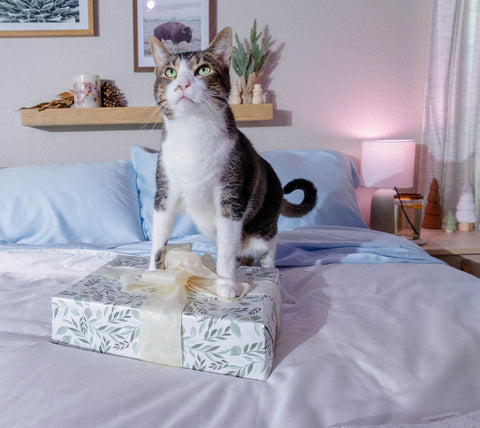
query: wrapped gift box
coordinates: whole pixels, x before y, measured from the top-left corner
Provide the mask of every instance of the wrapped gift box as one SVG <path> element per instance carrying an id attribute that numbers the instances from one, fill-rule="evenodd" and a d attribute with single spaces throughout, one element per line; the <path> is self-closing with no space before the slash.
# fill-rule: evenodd
<path id="1" fill-rule="evenodd" d="M 181 316 L 182 367 L 261 380 L 267 379 L 273 364 L 275 339 L 278 330 L 280 305 L 279 292 L 279 273 L 275 268 L 241 267 L 238 271 L 239 278 L 262 283 L 261 291 L 250 293 L 239 299 L 229 302 L 194 291 L 187 290 L 187 298 Z M 120 256 L 52 298 L 52 338 L 54 342 L 91 350 L 103 353 L 142 359 L 140 343 L 142 334 L 139 323 L 141 307 L 156 290 L 152 289 L 129 292 L 122 291 L 121 281 L 114 275 L 109 275 L 109 271 L 123 267 L 147 268 L 148 258 L 135 256 Z"/>

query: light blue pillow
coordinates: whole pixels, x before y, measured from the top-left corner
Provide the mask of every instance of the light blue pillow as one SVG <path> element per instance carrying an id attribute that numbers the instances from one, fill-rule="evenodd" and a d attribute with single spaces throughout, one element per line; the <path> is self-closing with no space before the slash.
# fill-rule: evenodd
<path id="1" fill-rule="evenodd" d="M 313 210 L 303 217 L 295 218 L 280 217 L 278 224 L 279 231 L 291 230 L 301 227 L 316 225 L 329 225 L 359 227 L 367 228 L 361 215 L 355 193 L 355 189 L 359 186 L 360 182 L 358 173 L 351 159 L 339 152 L 326 150 L 276 150 L 261 153 L 262 157 L 270 163 L 276 172 L 283 186 L 295 178 L 305 178 L 313 182 L 317 189 L 317 203 Z M 302 190 L 297 190 L 284 197 L 292 203 L 300 203 L 303 198 Z"/>
<path id="2" fill-rule="evenodd" d="M 0 170 L 0 242 L 36 245 L 63 243 L 86 243 L 107 244 L 126 243 L 144 240 L 140 222 L 139 205 L 134 172 L 130 161 L 118 161 L 109 163 L 80 163 L 57 165 L 14 167 Z"/>
<path id="3" fill-rule="evenodd" d="M 301 218 L 288 218 L 281 216 L 278 224 L 280 232 L 310 225 L 336 225 L 366 228 L 359 209 L 354 189 L 361 183 L 356 169 L 351 159 L 338 151 L 314 150 L 276 150 L 260 153 L 274 168 L 283 186 L 295 178 L 306 178 L 312 181 L 317 188 L 317 203 L 313 211 Z M 155 174 L 157 153 L 134 145 L 131 148 L 131 159 L 137 175 L 137 184 L 141 208 L 142 226 L 147 239 L 151 239 L 151 226 L 155 188 Z M 173 238 L 198 233 L 194 225 L 184 214 L 177 217 L 171 237 Z M 303 193 L 298 190 L 285 197 L 296 204 L 302 201 Z"/>
<path id="4" fill-rule="evenodd" d="M 155 178 L 158 153 L 152 150 L 133 145 L 130 148 L 131 159 L 136 175 L 136 182 L 139 194 L 140 208 L 140 212 L 142 223 L 142 227 L 145 239 L 151 240 L 152 223 L 156 188 Z M 195 225 L 183 212 L 176 217 L 170 238 L 176 238 L 199 233 Z"/>

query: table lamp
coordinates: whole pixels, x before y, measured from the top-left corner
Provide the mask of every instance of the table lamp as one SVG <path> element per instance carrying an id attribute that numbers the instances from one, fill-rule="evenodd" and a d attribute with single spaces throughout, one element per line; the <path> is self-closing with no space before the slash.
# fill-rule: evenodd
<path id="1" fill-rule="evenodd" d="M 371 203 L 370 228 L 390 233 L 395 233 L 394 220 L 394 203 L 395 187 L 404 189 L 413 187 L 415 160 L 415 141 L 411 140 L 367 140 L 362 142 L 361 167 L 361 176 L 366 187 L 379 188 L 373 194 Z"/>

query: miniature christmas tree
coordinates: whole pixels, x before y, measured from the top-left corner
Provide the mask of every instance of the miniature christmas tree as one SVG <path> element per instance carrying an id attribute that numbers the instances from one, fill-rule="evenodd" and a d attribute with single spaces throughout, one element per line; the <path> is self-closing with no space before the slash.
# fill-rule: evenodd
<path id="1" fill-rule="evenodd" d="M 470 184 L 466 182 L 463 187 L 459 199 L 458 203 L 456 207 L 456 218 L 458 222 L 459 230 L 464 231 L 472 231 L 476 222 L 475 206 L 475 202 L 472 188 Z"/>
<path id="2" fill-rule="evenodd" d="M 445 232 L 449 233 L 453 232 L 456 228 L 456 222 L 455 217 L 452 212 L 450 210 L 444 218 L 442 224 L 442 229 L 446 231 Z"/>
<path id="3" fill-rule="evenodd" d="M 241 42 L 237 34 L 235 34 L 237 45 L 232 47 L 232 67 L 237 75 L 240 77 L 240 83 L 241 85 L 243 104 L 251 104 L 253 88 L 269 56 L 269 51 L 268 47 L 272 36 L 268 36 L 263 42 L 261 47 L 258 43 L 262 35 L 262 31 L 257 35 L 257 24 L 255 18 L 250 34 L 250 42 L 248 47 Z"/>
<path id="4" fill-rule="evenodd" d="M 430 189 L 429 193 L 427 197 L 428 202 L 426 206 L 425 206 L 423 222 L 422 223 L 422 227 L 430 229 L 442 229 L 442 208 L 440 204 L 439 186 L 437 181 L 434 177 L 430 185 Z"/>

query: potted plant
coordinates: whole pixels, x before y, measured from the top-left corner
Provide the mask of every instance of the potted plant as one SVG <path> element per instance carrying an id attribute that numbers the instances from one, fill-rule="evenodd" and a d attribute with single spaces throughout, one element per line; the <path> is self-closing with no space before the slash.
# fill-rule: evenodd
<path id="1" fill-rule="evenodd" d="M 264 66 L 269 56 L 269 46 L 271 38 L 270 35 L 264 39 L 261 45 L 259 43 L 263 33 L 257 34 L 257 23 L 255 18 L 250 34 L 250 41 L 248 45 L 241 42 L 237 34 L 234 35 L 238 46 L 233 46 L 232 55 L 232 66 L 235 72 L 240 78 L 240 83 L 242 94 L 242 100 L 244 104 L 250 104 L 252 101 L 253 88 L 261 74 Z"/>

